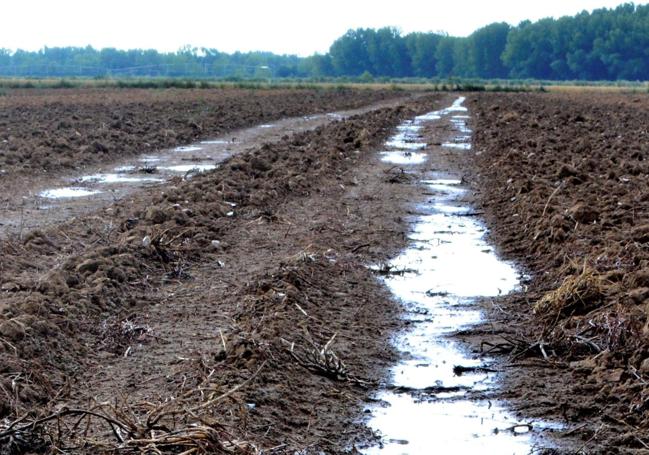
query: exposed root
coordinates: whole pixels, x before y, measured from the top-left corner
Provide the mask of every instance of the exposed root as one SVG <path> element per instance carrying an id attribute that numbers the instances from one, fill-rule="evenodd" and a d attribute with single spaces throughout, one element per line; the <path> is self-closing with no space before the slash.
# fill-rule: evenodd
<path id="1" fill-rule="evenodd" d="M 371 268 L 372 272 L 380 276 L 394 276 L 396 275 L 401 276 L 408 273 L 416 273 L 416 270 L 407 268 L 399 269 L 392 266 L 384 263 L 376 267 Z"/>
<path id="2" fill-rule="evenodd" d="M 311 347 L 303 349 L 302 354 L 295 351 L 295 343 L 290 344 L 289 352 L 294 359 L 301 365 L 314 373 L 336 380 L 345 380 L 348 376 L 348 370 L 343 361 L 339 359 L 337 355 L 330 349 L 333 343 L 337 334 L 334 334 L 322 348 L 318 348 L 315 344 L 311 342 Z"/>
<path id="3" fill-rule="evenodd" d="M 361 385 L 367 385 L 371 382 L 359 378 L 351 374 L 344 363 L 331 348 L 337 335 L 335 333 L 321 349 L 316 345 L 312 341 L 308 340 L 309 347 L 303 348 L 300 353 L 296 349 L 296 344 L 283 340 L 288 346 L 288 351 L 293 359 L 300 365 L 313 373 L 338 381 L 352 382 Z"/>
<path id="4" fill-rule="evenodd" d="M 493 343 L 486 341 L 481 342 L 481 352 L 488 354 L 496 354 L 509 355 L 512 362 L 522 358 L 533 357 L 542 357 L 549 361 L 550 355 L 557 356 L 557 348 L 544 341 L 531 341 L 521 337 L 517 337 L 501 336 L 503 341 L 499 343 Z"/>

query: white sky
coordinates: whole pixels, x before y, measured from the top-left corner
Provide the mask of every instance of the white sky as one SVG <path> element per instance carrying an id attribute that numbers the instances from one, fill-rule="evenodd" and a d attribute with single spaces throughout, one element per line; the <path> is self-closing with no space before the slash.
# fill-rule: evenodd
<path id="1" fill-rule="evenodd" d="M 304 55 L 326 52 L 333 41 L 351 28 L 394 26 L 406 33 L 413 31 L 444 31 L 456 36 L 464 36 L 489 23 L 503 21 L 516 24 L 525 19 L 534 20 L 551 16 L 573 15 L 583 10 L 617 6 L 621 0 L 507 0 L 392 0 L 357 1 L 349 0 L 220 0 L 100 0 L 4 0 L 1 5 L 0 48 L 33 50 L 48 46 L 82 46 L 127 48 L 153 48 L 163 51 L 174 51 L 185 45 L 213 48 L 227 52 L 257 50 Z"/>

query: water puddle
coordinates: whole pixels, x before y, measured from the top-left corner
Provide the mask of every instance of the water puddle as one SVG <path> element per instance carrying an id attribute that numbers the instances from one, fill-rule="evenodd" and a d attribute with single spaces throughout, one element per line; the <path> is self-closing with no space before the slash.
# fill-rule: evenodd
<path id="1" fill-rule="evenodd" d="M 415 117 L 415 122 L 427 122 L 441 119 L 442 113 L 438 111 L 437 111 L 425 114 Z"/>
<path id="2" fill-rule="evenodd" d="M 422 129 L 422 125 L 414 123 L 408 123 L 410 124 L 403 125 L 402 128 L 398 128 L 398 133 L 393 136 L 386 142 L 386 146 L 397 149 L 406 150 L 419 150 L 427 147 L 427 143 L 421 141 L 422 137 L 419 131 Z"/>
<path id="3" fill-rule="evenodd" d="M 461 119 L 456 117 L 451 118 L 451 122 L 455 129 L 457 129 L 460 133 L 467 134 L 471 134 L 472 130 L 467 126 L 467 122 L 463 119 L 463 115 Z"/>
<path id="4" fill-rule="evenodd" d="M 203 148 L 195 145 L 190 145 L 188 146 L 180 146 L 173 149 L 177 152 L 191 152 L 203 150 L 201 149 Z"/>
<path id="5" fill-rule="evenodd" d="M 381 159 L 383 162 L 400 165 L 410 165 L 421 164 L 427 160 L 427 155 L 423 153 L 404 152 L 394 151 L 388 151 L 384 152 L 381 152 Z"/>
<path id="6" fill-rule="evenodd" d="M 544 422 L 520 422 L 506 410 L 503 404 L 483 397 L 498 386 L 496 373 L 489 371 L 488 359 L 479 358 L 450 336 L 457 331 L 483 321 L 483 314 L 475 303 L 477 299 L 509 293 L 519 286 L 520 274 L 512 264 L 500 260 L 485 239 L 486 229 L 467 204 L 461 202 L 466 190 L 459 179 L 429 173 L 429 178 L 420 182 L 430 199 L 427 203 L 417 206 L 418 216 L 412 218 L 409 247 L 387 265 L 392 272 L 381 279 L 404 307 L 409 329 L 397 335 L 393 343 L 401 351 L 403 359 L 391 369 L 390 382 L 375 395 L 382 405 L 369 407 L 370 417 L 368 425 L 382 436 L 382 445 L 366 449 L 365 454 L 487 453 L 492 454 L 528 454 L 532 448 L 538 431 L 550 427 Z M 460 97 L 451 107 L 419 117 L 403 127 L 437 121 L 455 112 L 467 112 Z M 424 163 L 427 152 L 420 152 L 417 159 Z M 455 145 L 470 146 L 467 142 L 448 142 Z M 385 152 L 381 152 L 381 161 L 386 161 Z"/>
<path id="7" fill-rule="evenodd" d="M 408 150 L 410 151 L 423 149 L 427 147 L 427 143 L 422 141 L 422 136 L 420 132 L 423 127 L 420 120 L 413 121 L 407 121 L 397 127 L 398 133 L 389 138 L 385 145 L 390 148 L 401 150 Z"/>
<path id="8" fill-rule="evenodd" d="M 260 127 L 258 128 L 273 128 L 277 126 L 273 124 L 263 124 L 258 126 Z"/>
<path id="9" fill-rule="evenodd" d="M 414 135 L 419 133 L 423 127 L 422 125 L 416 124 L 415 123 L 411 121 L 406 121 L 408 122 L 404 122 L 404 124 L 397 126 L 397 130 L 401 132 L 406 132 L 411 134 Z"/>
<path id="10" fill-rule="evenodd" d="M 471 148 L 471 144 L 466 142 L 463 142 L 458 140 L 457 142 L 446 142 L 442 143 L 443 147 L 459 149 L 464 150 L 470 150 Z"/>
<path id="11" fill-rule="evenodd" d="M 470 117 L 471 116 L 460 114 L 451 115 L 450 122 L 454 129 L 461 134 L 457 136 L 451 141 L 448 141 L 441 144 L 444 147 L 465 150 L 471 150 L 471 137 L 472 131 L 468 126 L 467 122 Z M 457 112 L 459 108 L 464 106 L 459 105 L 448 109 L 453 109 L 451 110 L 446 110 L 447 113 Z"/>
<path id="12" fill-rule="evenodd" d="M 162 178 L 142 175 L 119 173 L 108 173 L 104 174 L 97 174 L 82 176 L 78 181 L 86 183 L 107 184 L 134 183 L 152 182 L 153 183 L 164 181 Z"/>
<path id="13" fill-rule="evenodd" d="M 202 172 L 210 170 L 216 169 L 217 165 L 211 163 L 209 164 L 186 164 L 170 166 L 162 167 L 162 169 L 170 170 L 170 171 L 183 173 L 192 172 Z"/>
<path id="14" fill-rule="evenodd" d="M 57 199 L 74 198 L 85 197 L 95 195 L 101 192 L 97 190 L 93 190 L 85 188 L 77 187 L 67 187 L 63 188 L 51 189 L 43 191 L 38 195 L 41 197 L 51 199 Z"/>

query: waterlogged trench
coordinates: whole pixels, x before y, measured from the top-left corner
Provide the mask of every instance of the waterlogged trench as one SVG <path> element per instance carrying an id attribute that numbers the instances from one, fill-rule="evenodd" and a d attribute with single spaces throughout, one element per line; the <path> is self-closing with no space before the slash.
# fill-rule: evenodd
<path id="1" fill-rule="evenodd" d="M 547 422 L 519 422 L 501 403 L 488 399 L 489 391 L 498 387 L 497 374 L 485 372 L 487 360 L 470 353 L 467 347 L 449 337 L 458 330 L 482 322 L 483 316 L 475 303 L 477 299 L 512 292 L 519 284 L 519 273 L 513 265 L 499 259 L 485 238 L 485 228 L 469 205 L 461 201 L 467 190 L 457 176 L 428 170 L 426 163 L 434 153 L 444 149 L 462 153 L 471 147 L 471 131 L 467 125 L 468 117 L 463 98 L 459 98 L 448 108 L 421 116 L 400 125 L 397 132 L 385 145 L 390 149 L 381 153 L 381 161 L 422 172 L 425 178 L 419 182 L 432 197 L 428 202 L 417 206 L 417 216 L 412 219 L 409 247 L 388 264 L 391 273 L 381 279 L 403 306 L 408 329 L 396 336 L 394 343 L 402 354 L 402 359 L 391 371 L 389 383 L 376 393 L 380 405 L 369 407 L 369 426 L 382 437 L 381 445 L 366 449 L 367 454 L 485 453 L 498 454 L 529 454 L 539 437 L 538 431 L 548 427 Z M 422 137 L 422 129 L 441 122 L 450 122 L 454 135 L 439 147 L 429 146 Z"/>

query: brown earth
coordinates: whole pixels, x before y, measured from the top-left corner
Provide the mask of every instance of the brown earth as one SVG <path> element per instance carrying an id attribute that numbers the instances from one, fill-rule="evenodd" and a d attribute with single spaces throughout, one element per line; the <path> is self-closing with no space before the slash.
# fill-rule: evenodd
<path id="1" fill-rule="evenodd" d="M 3 174 L 10 175 L 21 172 L 31 175 L 99 163 L 193 142 L 200 138 L 215 136 L 222 132 L 288 117 L 362 106 L 374 101 L 400 96 L 394 91 L 354 90 L 283 90 L 201 89 L 193 90 L 71 89 L 14 91 L 0 98 L 0 168 Z"/>
<path id="2" fill-rule="evenodd" d="M 0 242 L 0 414 L 0 454 L 60 450 L 79 453 L 177 453 L 194 449 L 194 453 L 349 453 L 373 438 L 359 419 L 362 404 L 396 355 L 385 342 L 398 325 L 398 308 L 365 265 L 385 261 L 405 245 L 407 202 L 419 200 L 422 194 L 397 167 L 386 173 L 377 166 L 375 151 L 401 119 L 449 105 L 452 96 L 432 95 L 395 108 L 377 110 L 267 144 L 232 158 L 216 171 L 138 193 L 85 217 Z M 462 173 L 475 189 L 474 202 L 485 216 L 499 250 L 531 274 L 520 293 L 484 302 L 491 316 L 489 325 L 457 335 L 491 355 L 499 355 L 504 387 L 495 397 L 508 400 L 521 415 L 566 423 L 559 445 L 568 453 L 647 453 L 649 357 L 646 331 L 649 290 L 647 143 L 649 97 L 613 94 L 474 94 L 467 97 L 475 133 L 473 152 L 448 153 L 437 168 Z M 150 92 L 141 110 L 168 92 Z M 77 109 L 85 109 L 83 101 L 69 101 Z"/>
<path id="3" fill-rule="evenodd" d="M 384 342 L 397 323 L 396 306 L 365 265 L 384 261 L 404 245 L 404 203 L 413 186 L 397 184 L 402 174 L 377 170 L 375 151 L 400 120 L 442 106 L 437 95 L 409 102 L 406 107 L 377 110 L 287 138 L 232 158 L 213 172 L 140 193 L 81 219 L 1 242 L 0 285 L 0 417 L 20 420 L 11 428 L 0 426 L 0 442 L 12 453 L 54 449 L 91 453 L 115 451 L 140 454 L 139 450 L 200 453 L 249 453 L 262 448 L 267 453 L 346 452 L 370 436 L 358 420 L 360 406 L 395 355 Z"/>
<path id="4" fill-rule="evenodd" d="M 649 132 L 649 96 L 577 93 L 573 94 L 485 94 L 468 98 L 475 117 L 474 156 L 470 178 L 477 190 L 476 203 L 483 209 L 493 238 L 506 258 L 515 260 L 531 274 L 522 292 L 486 303 L 493 322 L 468 338 L 488 342 L 483 348 L 493 354 L 506 354 L 508 361 L 503 364 L 506 386 L 502 397 L 512 401 L 520 414 L 557 420 L 567 425 L 564 437 L 577 437 L 576 450 L 581 453 L 646 453 L 649 449 L 649 317 Z"/>
<path id="5" fill-rule="evenodd" d="M 54 170 L 38 173 L 27 171 L 6 173 L 0 176 L 0 237 L 15 235 L 19 237 L 31 230 L 44 228 L 99 209 L 142 189 L 182 174 L 172 168 L 178 166 L 209 164 L 217 167 L 224 159 L 264 144 L 280 141 L 285 136 L 312 129 L 330 122 L 384 107 L 393 107 L 418 94 L 402 93 L 396 98 L 380 91 L 376 96 L 378 102 L 369 94 L 344 90 L 327 92 L 331 102 L 324 105 L 345 105 L 366 98 L 369 103 L 352 109 L 347 108 L 326 113 L 311 113 L 294 117 L 284 117 L 269 124 L 259 124 L 257 116 L 264 112 L 252 113 L 240 120 L 255 125 L 235 129 L 216 135 L 206 130 L 200 141 L 183 146 L 193 146 L 198 151 L 180 152 L 175 148 L 152 150 L 144 146 L 141 154 L 106 156 L 102 162 L 93 164 L 84 164 L 83 152 L 76 150 L 72 155 L 79 155 L 74 168 Z M 91 197 L 54 199 L 43 197 L 42 192 L 68 186 L 77 186 L 100 191 Z M 88 181 L 87 177 L 102 175 L 107 173 L 128 179 L 109 183 Z M 265 99 L 263 90 L 257 103 L 261 106 Z M 306 109 L 316 109 L 308 103 L 302 106 Z M 146 117 L 155 125 L 155 120 L 151 114 Z M 59 100 L 66 100 L 66 95 L 60 95 Z M 42 108 L 46 109 L 47 105 L 43 100 Z M 80 111 L 84 106 L 76 105 Z M 297 105 L 291 112 L 299 110 Z M 266 110 L 274 109 L 271 104 Z M 223 91 L 223 95 L 233 94 Z M 295 103 L 303 103 L 302 98 Z"/>

